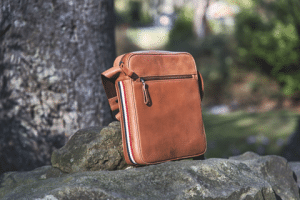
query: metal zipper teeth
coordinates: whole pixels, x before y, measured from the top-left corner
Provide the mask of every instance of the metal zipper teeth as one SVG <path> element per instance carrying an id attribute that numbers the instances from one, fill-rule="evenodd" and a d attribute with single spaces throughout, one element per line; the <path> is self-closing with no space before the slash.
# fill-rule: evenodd
<path id="1" fill-rule="evenodd" d="M 155 76 L 141 77 L 140 79 L 145 81 L 156 80 L 162 80 L 177 79 L 184 79 L 193 78 L 193 76 L 191 75 L 178 75 L 174 76 Z"/>

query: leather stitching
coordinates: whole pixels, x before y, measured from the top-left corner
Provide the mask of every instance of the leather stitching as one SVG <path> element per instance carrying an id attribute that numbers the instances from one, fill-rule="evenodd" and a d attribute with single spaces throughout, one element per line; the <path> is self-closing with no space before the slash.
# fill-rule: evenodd
<path id="1" fill-rule="evenodd" d="M 202 109 L 202 104 L 201 95 L 199 90 L 198 88 L 197 92 L 200 98 L 200 106 L 199 104 L 201 112 L 202 126 L 202 135 L 204 135 L 205 147 L 204 151 L 197 155 L 194 156 L 196 156 L 201 155 L 205 153 L 207 149 L 207 144 L 205 131 L 204 126 L 203 120 Z M 199 89 L 199 82 L 197 79 L 197 83 Z"/>
<path id="2" fill-rule="evenodd" d="M 159 161 L 158 162 L 148 163 L 150 164 L 154 164 L 163 162 L 172 160 L 183 159 L 197 156 L 201 155 L 206 152 L 207 146 L 207 144 L 205 132 L 202 131 L 202 136 L 204 133 L 205 145 L 206 143 L 205 148 L 205 150 L 200 153 L 195 155 L 191 155 L 184 157 L 177 157 L 172 159 Z M 197 90 L 200 97 L 200 93 L 198 89 Z M 204 125 L 202 125 L 202 129 L 204 130 Z M 202 112 L 202 109 L 200 105 L 200 109 Z M 200 99 L 200 103 L 201 105 L 201 101 Z M 198 80 L 197 83 L 198 85 Z M 202 116 L 201 117 L 202 119 Z M 202 120 L 203 122 L 203 119 Z"/>
<path id="3" fill-rule="evenodd" d="M 206 136 L 204 130 L 204 125 L 202 125 L 202 134 L 200 135 L 204 135 L 205 147 L 205 148 L 201 153 L 193 155 L 191 155 L 183 157 L 178 157 L 170 159 L 158 161 L 156 162 L 145 162 L 145 160 L 141 151 L 140 137 L 139 138 L 139 149 L 141 157 L 141 161 L 142 159 L 145 164 L 155 164 L 173 160 L 189 158 L 201 155 L 206 152 L 207 147 Z M 157 82 L 166 81 L 170 82 L 170 80 L 156 80 L 152 81 L 151 79 L 151 82 Z M 134 101 L 134 105 L 135 113 L 136 118 L 137 118 L 137 113 L 136 108 L 135 101 Z M 188 80 L 196 80 L 197 85 L 199 84 L 197 78 L 186 79 Z M 187 81 L 184 79 L 175 79 L 172 81 Z M 134 97 L 134 100 L 135 100 L 135 92 L 133 88 L 133 84 L 131 84 Z M 200 99 L 200 97 L 200 92 L 198 88 L 197 91 L 198 94 Z M 139 131 L 139 127 L 138 130 L 138 136 L 140 136 L 140 129 Z M 139 119 L 136 119 L 137 127 L 138 127 L 138 122 L 137 120 Z M 200 107 L 201 112 L 202 110 L 201 106 Z M 202 113 L 201 116 L 202 121 L 203 121 L 202 117 Z M 201 99 L 200 101 L 200 105 L 201 105 L 201 103 Z M 131 82 L 132 83 L 133 83 L 132 79 Z"/>
<path id="4" fill-rule="evenodd" d="M 183 81 L 194 80 L 198 80 L 194 78 L 190 78 L 188 79 L 178 79 L 164 80 L 158 80 L 144 81 L 147 82 L 176 82 Z"/>
<path id="5" fill-rule="evenodd" d="M 134 102 L 133 100 L 135 117 L 135 122 L 138 139 L 139 150 L 141 159 L 145 164 L 154 164 L 163 162 L 171 160 L 181 159 L 188 158 L 196 156 L 201 155 L 206 152 L 207 146 L 205 131 L 203 123 L 202 126 L 202 134 L 204 137 L 205 144 L 205 148 L 203 152 L 200 153 L 195 155 L 191 155 L 184 157 L 178 157 L 171 159 L 163 160 L 155 162 L 146 163 L 144 158 L 143 158 L 140 139 L 140 132 L 138 124 L 138 119 L 135 98 L 135 91 L 133 85 L 134 83 L 132 79 L 131 79 L 130 83 L 132 91 Z M 127 68 L 130 68 L 129 64 L 132 57 L 141 55 L 145 55 L 150 56 L 148 55 L 163 56 L 171 56 L 186 55 L 191 56 L 191 54 L 184 52 L 180 52 L 172 54 L 168 53 L 164 54 L 160 53 L 152 53 L 154 54 L 148 53 L 131 53 L 128 59 L 127 60 Z M 199 88 L 199 84 L 197 74 L 197 69 L 196 64 L 194 59 L 192 59 L 194 64 L 193 65 L 196 72 L 196 74 L 185 74 L 188 75 L 195 75 L 197 76 L 189 79 L 197 80 L 197 84 Z M 173 79 L 171 80 L 151 80 L 151 82 L 159 82 L 166 81 L 170 82 L 179 81 L 184 81 L 184 79 Z M 197 92 L 200 98 L 201 98 L 199 89 L 197 89 Z M 200 102 L 200 110 L 202 110 L 201 105 L 201 99 Z M 202 117 L 202 113 L 201 118 L 203 121 Z"/>
<path id="6" fill-rule="evenodd" d="M 120 122 L 121 126 L 122 138 L 122 143 L 124 143 L 124 140 L 125 136 L 124 138 L 125 132 L 124 133 L 125 129 L 123 121 L 124 122 L 123 114 L 121 114 L 121 122 L 120 120 L 121 124 Z M 121 103 L 121 101 L 118 101 L 119 107 L 121 112 L 123 113 L 123 109 Z M 120 92 L 118 87 L 116 87 L 117 92 L 117 96 L 119 100 L 120 99 L 120 95 L 119 92 Z M 124 151 L 124 155 L 125 154 L 125 150 L 122 151 Z M 124 149 L 124 145 L 123 148 Z"/>
<path id="7" fill-rule="evenodd" d="M 192 55 L 188 53 L 184 52 L 177 52 L 179 53 L 175 53 L 169 54 L 171 53 L 167 54 L 169 53 L 163 54 L 156 54 L 152 53 L 154 54 L 146 53 L 131 53 L 128 59 L 127 64 L 127 68 L 131 68 L 129 66 L 130 59 L 134 56 L 145 55 L 149 55 L 164 56 L 174 56 L 183 55 L 187 55 L 192 57 Z M 194 59 L 192 58 L 194 65 L 195 70 L 197 71 L 197 69 L 196 64 Z"/>
<path id="8" fill-rule="evenodd" d="M 127 120 L 128 126 L 128 130 L 129 144 L 129 148 L 132 150 L 130 151 L 133 152 L 132 139 L 132 135 L 130 125 L 131 127 L 130 122 L 132 120 L 128 121 Z M 126 106 L 126 111 L 127 117 L 129 120 L 128 105 L 128 97 L 127 99 L 126 95 L 131 94 L 126 91 L 128 90 L 124 85 L 123 83 L 124 91 L 125 89 L 124 93 L 125 97 L 124 95 L 125 102 L 124 102 Z M 134 162 L 136 162 L 135 159 L 136 161 L 134 154 L 132 152 L 132 155 Z"/>
<path id="9" fill-rule="evenodd" d="M 193 74 L 169 74 L 165 76 L 197 76 L 197 72 L 196 74 L 192 73 Z M 173 78 L 176 79 L 192 79 L 190 78 Z M 162 77 L 165 75 L 157 75 L 159 78 L 161 76 Z M 146 77 L 152 77 L 150 76 L 143 76 Z"/>
<path id="10" fill-rule="evenodd" d="M 144 163 L 147 164 L 153 164 L 162 162 L 171 160 L 171 159 L 167 160 L 164 160 L 156 162 L 146 162 L 144 157 L 143 157 L 141 145 L 140 141 L 141 141 L 139 136 L 139 149 L 141 157 L 141 161 L 142 159 Z M 154 80 L 150 82 L 157 82 L 166 81 L 170 82 L 172 80 Z M 137 118 L 136 123 L 137 123 L 138 131 L 139 131 L 138 134 L 140 137 L 140 132 L 139 127 L 137 122 L 138 122 L 137 120 L 139 119 Z M 174 80 L 177 81 L 183 81 L 186 79 L 173 79 L 174 82 Z M 138 115 L 136 109 L 136 108 L 134 105 L 135 110 L 135 112 L 136 118 Z M 137 99 L 135 98 L 135 94 L 134 94 L 135 92 L 133 88 L 133 90 L 134 100 Z M 176 157 L 178 158 L 173 158 L 172 160 L 174 159 L 183 158 L 181 157 Z M 133 83 L 132 86 L 133 87 Z M 135 105 L 135 101 L 134 102 Z"/>

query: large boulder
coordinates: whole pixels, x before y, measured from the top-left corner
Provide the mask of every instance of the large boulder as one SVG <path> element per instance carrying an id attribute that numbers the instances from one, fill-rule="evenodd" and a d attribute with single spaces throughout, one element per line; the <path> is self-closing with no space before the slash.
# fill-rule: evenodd
<path id="1" fill-rule="evenodd" d="M 297 182 L 299 187 L 299 194 L 300 192 L 300 162 L 289 162 L 289 165 L 292 170 L 293 170 L 294 174 L 294 178 Z"/>
<path id="2" fill-rule="evenodd" d="M 125 160 L 123 155 L 121 131 L 119 122 L 111 122 L 109 126 L 102 129 L 101 127 L 93 127 L 79 130 L 70 139 L 65 146 L 53 152 L 51 159 L 52 166 L 56 167 L 65 172 L 71 173 L 75 172 L 84 171 L 107 170 L 111 170 L 122 169 L 126 165 Z"/>
<path id="3" fill-rule="evenodd" d="M 50 200 L 63 199 L 81 200 L 88 199 L 166 199 L 233 199 L 274 200 L 281 199 L 286 200 L 299 199 L 299 189 L 295 180 L 295 175 L 284 158 L 277 156 L 259 156 L 252 153 L 248 153 L 231 159 L 221 159 L 215 158 L 204 160 L 191 160 L 173 161 L 155 165 L 114 171 L 90 171 L 67 174 L 50 166 L 42 167 L 30 172 L 11 172 L 4 174 L 1 180 L 0 197 L 5 200 L 12 199 L 52 199 Z M 300 163 L 296 163 L 297 165 L 299 168 Z"/>

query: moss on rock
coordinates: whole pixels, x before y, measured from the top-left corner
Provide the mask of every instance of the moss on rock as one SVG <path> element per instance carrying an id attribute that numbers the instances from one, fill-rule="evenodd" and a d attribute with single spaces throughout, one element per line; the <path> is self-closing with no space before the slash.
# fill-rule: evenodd
<path id="1" fill-rule="evenodd" d="M 110 170 L 123 169 L 126 165 L 125 160 L 123 154 L 122 139 L 120 127 L 120 122 L 113 122 L 107 127 L 92 127 L 80 130 L 75 133 L 70 139 L 65 146 L 60 149 L 53 152 L 51 159 L 52 166 L 56 167 L 65 172 L 72 173 L 82 171 Z"/>

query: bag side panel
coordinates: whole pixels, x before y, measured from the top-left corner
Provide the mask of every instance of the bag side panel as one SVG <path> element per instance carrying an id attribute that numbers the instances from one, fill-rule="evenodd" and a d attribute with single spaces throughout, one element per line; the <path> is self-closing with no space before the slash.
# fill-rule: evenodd
<path id="1" fill-rule="evenodd" d="M 124 80 L 118 82 L 118 95 L 120 100 L 119 102 L 119 106 L 121 109 L 121 123 L 122 133 L 123 149 L 126 162 L 130 165 L 142 164 L 146 164 L 140 157 L 140 147 L 137 121 L 135 120 L 137 119 L 135 107 L 135 101 L 133 96 L 132 87 L 132 80 Z"/>

